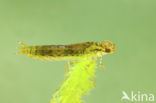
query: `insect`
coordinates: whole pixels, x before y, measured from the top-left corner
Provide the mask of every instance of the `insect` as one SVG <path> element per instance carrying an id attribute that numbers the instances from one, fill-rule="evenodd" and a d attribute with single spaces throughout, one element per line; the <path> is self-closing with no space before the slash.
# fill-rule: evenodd
<path id="1" fill-rule="evenodd" d="M 78 59 L 90 57 L 100 57 L 105 54 L 109 54 L 113 53 L 116 49 L 116 47 L 112 42 L 108 41 L 104 41 L 100 42 L 87 42 L 75 44 L 63 45 L 51 45 L 33 46 L 27 46 L 21 42 L 18 43 L 23 47 L 21 48 L 19 47 L 17 48 L 21 50 L 22 51 L 17 54 L 24 54 L 37 59 L 55 60 L 63 60 L 74 59 Z"/>
<path id="2" fill-rule="evenodd" d="M 109 54 L 114 53 L 115 49 L 116 51 L 116 46 L 110 41 L 106 40 L 108 41 L 96 42 L 87 42 L 74 44 L 64 45 L 51 45 L 33 46 L 27 46 L 21 42 L 18 43 L 23 47 L 16 47 L 22 51 L 17 54 L 24 54 L 30 57 L 38 59 L 49 60 L 63 60 L 78 59 L 82 59 L 91 57 L 98 58 L 96 57 L 101 57 L 100 64 L 102 64 L 102 56 L 106 54 Z"/>
<path id="3" fill-rule="evenodd" d="M 23 47 L 18 47 L 18 49 L 22 50 L 17 54 L 24 54 L 30 57 L 38 59 L 49 60 L 68 60 L 68 61 L 72 59 L 76 59 L 80 60 L 81 59 L 94 58 L 96 60 L 99 56 L 100 58 L 100 68 L 103 68 L 102 61 L 102 56 L 106 54 L 109 54 L 114 53 L 115 49 L 116 51 L 116 46 L 110 41 L 106 40 L 108 41 L 96 42 L 87 42 L 74 44 L 64 45 L 51 45 L 33 46 L 28 46 L 19 41 L 19 44 Z M 67 67 L 76 62 L 68 62 L 68 65 L 66 65 L 66 74 L 67 72 Z"/>

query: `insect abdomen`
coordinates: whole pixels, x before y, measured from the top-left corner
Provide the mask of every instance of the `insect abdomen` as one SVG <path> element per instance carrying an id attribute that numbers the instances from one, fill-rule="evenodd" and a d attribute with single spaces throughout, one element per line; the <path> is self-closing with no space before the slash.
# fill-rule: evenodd
<path id="1" fill-rule="evenodd" d="M 47 58 L 48 56 L 49 60 L 51 58 L 55 59 L 56 58 L 62 59 L 60 58 L 65 58 L 65 59 L 70 57 L 71 58 L 77 58 L 81 57 L 80 58 L 85 56 L 89 56 L 90 54 L 93 55 L 92 53 L 94 52 L 94 48 L 92 51 L 92 47 L 90 50 L 89 48 L 96 43 L 91 42 L 86 42 L 84 43 L 77 44 L 65 45 L 51 45 L 35 46 L 24 46 L 26 45 L 19 43 L 25 48 L 18 48 L 22 50 L 19 54 L 25 54 L 31 57 Z"/>
<path id="2" fill-rule="evenodd" d="M 29 56 L 38 56 L 43 57 L 41 56 L 47 57 L 45 56 L 50 57 L 67 57 L 71 56 L 70 57 L 74 56 L 75 57 L 84 55 L 84 50 L 70 48 L 63 46 L 28 46 L 30 47 L 26 47 L 24 50 L 23 48 L 21 53 L 20 51 L 20 54 L 25 54 Z"/>

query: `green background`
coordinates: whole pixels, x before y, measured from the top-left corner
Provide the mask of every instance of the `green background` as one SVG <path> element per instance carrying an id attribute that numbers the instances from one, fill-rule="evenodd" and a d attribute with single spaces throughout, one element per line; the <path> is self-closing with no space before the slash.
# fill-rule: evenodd
<path id="1" fill-rule="evenodd" d="M 103 61 L 107 69 L 105 71 L 98 68 L 96 73 L 97 75 L 96 80 L 97 86 L 91 91 L 89 96 L 85 96 L 84 99 L 87 103 L 126 103 L 129 101 L 121 101 L 122 93 L 123 90 L 130 94 L 131 90 L 135 92 L 139 91 L 142 93 L 152 93 L 156 95 L 156 29 L 156 0 L 0 0 L 0 103 L 49 103 L 53 93 L 58 89 L 64 77 L 65 67 L 66 61 L 58 61 L 48 62 L 35 60 L 23 55 L 16 55 L 17 51 L 15 47 L 19 46 L 18 41 L 22 41 L 28 45 L 60 44 L 78 43 L 88 41 L 98 41 L 109 40 L 115 43 L 117 47 L 117 51 L 113 54 L 104 56 Z"/>

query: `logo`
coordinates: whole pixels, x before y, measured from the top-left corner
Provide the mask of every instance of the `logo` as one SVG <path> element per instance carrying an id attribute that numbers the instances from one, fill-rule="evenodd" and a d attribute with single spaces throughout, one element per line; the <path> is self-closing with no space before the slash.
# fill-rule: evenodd
<path id="1" fill-rule="evenodd" d="M 122 91 L 123 97 L 122 95 L 121 101 L 126 101 L 124 100 L 135 102 L 143 102 L 144 101 L 149 102 L 153 102 L 154 100 L 154 94 L 150 93 L 146 94 L 148 93 L 142 93 L 139 91 L 136 92 L 132 91 L 131 92 L 129 95 L 124 91 Z"/>

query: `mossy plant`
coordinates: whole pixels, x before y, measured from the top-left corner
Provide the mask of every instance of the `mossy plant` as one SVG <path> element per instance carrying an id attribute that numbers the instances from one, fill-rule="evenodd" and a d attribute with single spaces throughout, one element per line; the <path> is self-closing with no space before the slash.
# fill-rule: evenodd
<path id="1" fill-rule="evenodd" d="M 62 84 L 60 88 L 56 92 L 53 96 L 53 97 L 50 103 L 83 103 L 82 96 L 87 95 L 92 88 L 95 87 L 95 83 L 94 79 L 95 77 L 96 61 L 91 59 L 90 59 L 82 61 L 81 61 L 77 63 L 74 64 L 73 67 L 70 67 L 69 70 L 67 77 L 67 78 Z"/>

